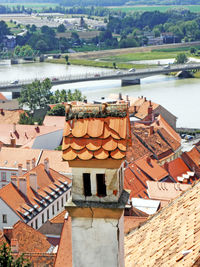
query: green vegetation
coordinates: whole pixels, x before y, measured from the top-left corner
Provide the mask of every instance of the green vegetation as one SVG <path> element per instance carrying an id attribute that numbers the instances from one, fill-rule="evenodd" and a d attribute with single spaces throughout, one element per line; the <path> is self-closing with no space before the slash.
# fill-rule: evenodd
<path id="1" fill-rule="evenodd" d="M 84 101 L 85 97 L 86 96 L 82 96 L 82 95 L 81 91 L 80 91 L 76 89 L 75 89 L 73 93 L 70 89 L 67 91 L 63 89 L 63 90 L 59 91 L 61 90 L 56 90 L 54 94 L 50 98 L 50 103 L 55 104 L 64 102 L 73 101 Z"/>
<path id="2" fill-rule="evenodd" d="M 179 64 L 183 64 L 187 62 L 188 60 L 188 58 L 186 54 L 184 53 L 178 53 L 176 57 L 176 63 Z"/>
<path id="3" fill-rule="evenodd" d="M 16 256 L 15 258 L 12 256 L 10 248 L 4 243 L 0 248 L 0 266 L 5 267 L 27 267 L 31 266 L 31 263 L 26 259 L 25 259 L 23 255 L 22 255 L 17 258 Z"/>
<path id="4" fill-rule="evenodd" d="M 47 115 L 52 116 L 65 116 L 65 106 L 61 104 L 58 104 L 54 107 L 49 111 L 48 111 Z"/>
<path id="5" fill-rule="evenodd" d="M 35 118 L 31 115 L 33 114 L 29 114 L 24 113 L 20 114 L 20 118 L 18 123 L 20 124 L 29 125 L 34 125 L 36 122 L 38 125 L 42 125 L 43 119 L 41 118 Z"/>

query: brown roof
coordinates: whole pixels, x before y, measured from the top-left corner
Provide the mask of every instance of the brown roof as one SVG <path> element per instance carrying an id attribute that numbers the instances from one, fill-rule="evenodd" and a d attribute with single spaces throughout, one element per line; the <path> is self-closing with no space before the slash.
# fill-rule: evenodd
<path id="1" fill-rule="evenodd" d="M 49 160 L 49 166 L 54 170 L 58 172 L 65 173 L 69 173 L 69 175 L 72 171 L 70 167 L 69 169 L 69 165 L 68 162 L 62 160 L 62 151 L 44 150 L 36 149 L 16 148 L 6 147 L 2 147 L 0 151 L 0 168 L 3 167 L 8 169 L 11 168 L 18 168 L 18 164 L 22 164 L 24 170 L 25 168 L 26 170 L 26 162 L 27 160 L 31 160 L 35 158 L 36 162 L 36 164 L 44 163 L 44 159 L 48 158 Z"/>
<path id="2" fill-rule="evenodd" d="M 125 267 L 140 266 L 181 266 L 192 266 L 199 257 L 200 243 L 199 235 L 200 233 L 200 211 L 200 193 L 199 195 L 200 187 L 200 182 L 192 188 L 176 199 L 169 205 L 161 210 L 160 212 L 153 216 L 137 230 L 135 230 L 126 236 L 125 241 Z"/>
<path id="3" fill-rule="evenodd" d="M 32 228 L 32 227 L 21 221 L 18 221 L 18 222 L 14 224 L 12 228 L 9 228 L 9 235 L 7 235 L 5 231 L 4 235 L 6 238 L 8 243 L 10 244 L 12 238 L 18 241 L 19 251 L 20 253 L 39 252 L 45 253 L 46 252 L 50 249 L 51 245 L 47 240 L 47 237 L 36 230 Z"/>
<path id="4" fill-rule="evenodd" d="M 64 220 L 64 223 L 61 235 L 61 237 L 57 253 L 55 262 L 54 267 L 62 267 L 66 266 L 68 267 L 72 267 L 72 243 L 71 224 L 71 217 L 68 217 L 68 218 Z"/>
<path id="5" fill-rule="evenodd" d="M 121 159 L 125 158 L 128 141 L 130 135 L 129 118 L 127 111 L 127 105 L 110 105 L 106 106 L 102 105 L 93 105 L 89 106 L 78 106 L 72 107 L 72 111 L 68 113 L 68 117 L 74 116 L 77 118 L 78 114 L 82 115 L 84 117 L 86 113 L 89 118 L 68 119 L 66 123 L 63 135 L 64 136 L 62 148 L 63 152 L 63 159 L 68 160 L 73 160 L 78 159 L 82 160 L 99 159 L 105 159 L 109 158 L 116 159 Z M 112 115 L 114 112 L 118 112 L 118 115 Z M 73 109 L 75 110 L 73 114 Z"/>
<path id="6" fill-rule="evenodd" d="M 12 99 L 14 100 L 7 100 L 4 102 L 0 102 L 0 109 L 9 110 L 17 110 L 21 107 L 19 107 L 19 103 L 17 99 Z"/>
<path id="7" fill-rule="evenodd" d="M 1 124 L 11 124 L 16 123 L 16 124 L 18 123 L 20 118 L 20 114 L 25 113 L 23 110 L 1 110 L 0 113 L 0 120 Z"/>
<path id="8" fill-rule="evenodd" d="M 45 116 L 43 123 L 43 125 L 48 126 L 54 126 L 60 128 L 64 128 L 65 122 L 65 116 Z"/>
<path id="9" fill-rule="evenodd" d="M 60 223 L 58 224 L 63 223 L 64 223 L 65 217 L 67 211 L 65 210 L 61 212 L 57 215 L 51 219 L 50 220 L 51 223 L 57 223 L 55 224 Z"/>
<path id="10" fill-rule="evenodd" d="M 17 124 L 16 127 L 16 131 L 14 125 L 12 124 L 0 124 L 0 141 L 7 145 L 10 145 L 10 140 L 11 138 L 15 138 L 17 147 L 18 146 L 26 145 L 30 142 L 34 140 L 37 136 L 45 134 L 59 130 L 57 127 L 53 126 L 47 126 L 23 125 Z"/>
<path id="11" fill-rule="evenodd" d="M 26 211 L 30 209 L 34 205 L 39 205 L 40 201 L 43 197 L 48 196 L 48 192 L 52 192 L 52 188 L 57 188 L 56 184 L 61 185 L 65 182 L 67 182 L 69 187 L 71 184 L 71 180 L 65 176 L 60 174 L 52 169 L 50 168 L 48 173 L 45 171 L 44 164 L 40 164 L 33 169 L 29 172 L 25 173 L 23 177 L 27 180 L 27 195 L 25 195 L 12 183 L 7 184 L 7 185 L 0 189 L 0 196 L 7 205 L 12 209 L 24 220 L 24 214 L 26 214 Z M 29 176 L 31 172 L 36 172 L 37 176 L 37 181 L 38 189 L 37 193 L 30 187 Z M 17 178 L 21 180 L 21 177 Z"/>
<path id="12" fill-rule="evenodd" d="M 136 111 L 137 111 L 134 116 L 140 119 L 143 119 L 148 116 L 148 109 L 151 105 L 153 111 L 154 110 L 160 105 L 158 104 L 157 104 L 151 101 L 147 101 L 146 98 L 138 98 L 138 100 L 137 100 L 130 106 L 129 111 L 131 115 L 132 112 L 133 114 L 135 110 L 134 106 L 136 106 Z"/>
<path id="13" fill-rule="evenodd" d="M 4 101 L 8 99 L 0 92 L 0 100 Z"/>
<path id="14" fill-rule="evenodd" d="M 124 233 L 127 234 L 132 230 L 138 227 L 144 222 L 149 219 L 147 217 L 143 217 L 129 216 L 124 216 Z"/>
<path id="15" fill-rule="evenodd" d="M 184 152 L 181 156 L 183 159 L 184 161 L 184 155 L 185 155 L 194 162 L 197 167 L 199 167 L 200 163 L 200 153 L 195 146 L 191 151 L 187 152 Z"/>

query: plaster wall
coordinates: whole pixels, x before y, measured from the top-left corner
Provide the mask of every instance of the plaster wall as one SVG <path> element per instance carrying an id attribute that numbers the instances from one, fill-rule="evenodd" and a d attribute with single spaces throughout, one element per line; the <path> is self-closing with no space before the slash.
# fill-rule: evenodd
<path id="1" fill-rule="evenodd" d="M 72 168 L 72 173 L 73 177 L 72 182 L 72 200 L 92 201 L 107 202 L 117 202 L 121 193 L 119 189 L 119 181 L 118 170 L 116 169 L 94 168 Z M 98 197 L 97 192 L 97 187 L 96 174 L 105 174 L 106 191 L 107 195 L 106 197 Z M 86 197 L 84 195 L 83 177 L 83 173 L 90 173 L 91 183 L 91 190 L 92 196 Z"/>
<path id="2" fill-rule="evenodd" d="M 1 198 L 0 201 L 0 228 L 2 231 L 3 227 L 12 227 L 14 223 L 15 224 L 19 219 L 20 221 L 20 217 L 5 203 Z M 3 215 L 6 215 L 7 217 L 7 223 L 3 223 Z"/>
<path id="3" fill-rule="evenodd" d="M 123 259 L 121 259 L 122 252 L 120 252 L 119 243 L 120 236 L 119 235 L 120 230 L 118 225 L 119 221 L 115 219 L 91 218 L 78 218 L 74 217 L 72 220 L 72 249 L 73 263 L 73 267 L 108 267 L 124 267 Z"/>

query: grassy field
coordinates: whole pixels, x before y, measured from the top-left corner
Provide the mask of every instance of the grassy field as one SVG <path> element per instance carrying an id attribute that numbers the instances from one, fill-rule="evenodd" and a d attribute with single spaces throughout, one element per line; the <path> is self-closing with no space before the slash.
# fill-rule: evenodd
<path id="1" fill-rule="evenodd" d="M 0 5 L 8 6 L 9 7 L 24 6 L 26 8 L 30 8 L 34 9 L 38 11 L 40 11 L 44 8 L 49 7 L 54 7 L 59 5 L 55 3 L 37 3 L 31 2 L 33 3 L 0 3 Z"/>
<path id="2" fill-rule="evenodd" d="M 111 9 L 118 10 L 125 12 L 138 12 L 155 11 L 166 12 L 166 10 L 173 8 L 186 8 L 190 10 L 192 12 L 200 12 L 200 5 L 170 5 L 172 6 L 169 5 L 165 6 L 130 6 L 114 7 L 110 7 Z"/>

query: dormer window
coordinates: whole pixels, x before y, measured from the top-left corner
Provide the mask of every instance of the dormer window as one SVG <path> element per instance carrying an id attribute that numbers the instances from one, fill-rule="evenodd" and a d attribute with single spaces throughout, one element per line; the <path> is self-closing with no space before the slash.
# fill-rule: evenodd
<path id="1" fill-rule="evenodd" d="M 107 195 L 106 190 L 105 178 L 105 174 L 96 174 L 97 186 L 97 195 L 100 197 L 105 197 Z"/>
<path id="2" fill-rule="evenodd" d="M 84 194 L 86 196 L 92 196 L 91 191 L 91 184 L 90 173 L 83 173 L 83 180 Z"/>

